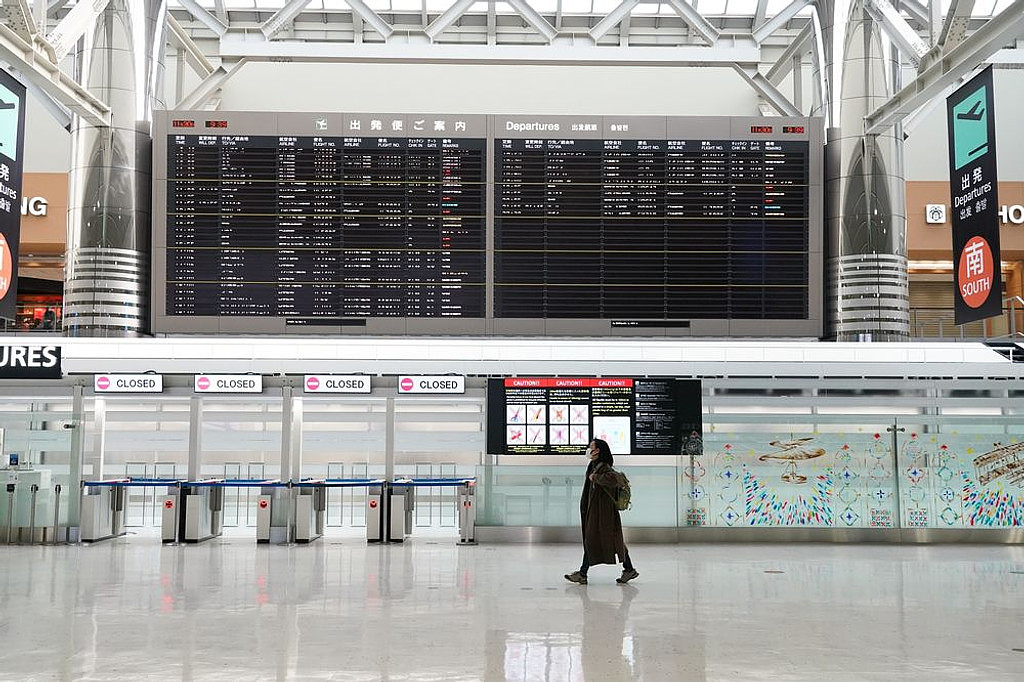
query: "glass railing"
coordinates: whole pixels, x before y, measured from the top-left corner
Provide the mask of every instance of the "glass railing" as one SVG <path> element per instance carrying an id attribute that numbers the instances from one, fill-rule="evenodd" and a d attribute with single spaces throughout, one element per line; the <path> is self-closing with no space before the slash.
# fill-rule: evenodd
<path id="1" fill-rule="evenodd" d="M 732 423 L 719 422 L 705 432 L 702 455 L 670 457 L 663 466 L 629 466 L 624 456 L 616 464 L 631 480 L 633 508 L 622 515 L 623 525 L 638 527 L 706 526 L 713 527 L 886 528 L 1002 529 L 1024 527 L 1024 425 L 1018 415 L 963 415 L 888 417 L 867 415 L 859 425 L 848 424 L 849 415 L 830 418 L 815 414 L 815 429 L 781 428 L 760 421 L 760 414 L 743 421 L 731 414 Z M 579 500 L 586 463 L 578 467 L 552 466 L 485 465 L 478 468 L 480 526 L 579 526 Z"/>

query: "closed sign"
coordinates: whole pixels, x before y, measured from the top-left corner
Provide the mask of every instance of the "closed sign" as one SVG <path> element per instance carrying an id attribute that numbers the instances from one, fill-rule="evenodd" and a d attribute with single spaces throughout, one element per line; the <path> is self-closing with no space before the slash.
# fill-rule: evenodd
<path id="1" fill-rule="evenodd" d="M 13 379 L 35 379 L 40 378 L 57 379 L 61 378 L 61 347 L 56 345 L 6 344 L 0 347 L 0 378 Z"/>
<path id="2" fill-rule="evenodd" d="M 198 393 L 261 393 L 263 389 L 262 382 L 262 375 L 203 375 L 194 375 L 194 391 Z"/>
<path id="3" fill-rule="evenodd" d="M 367 394 L 371 392 L 370 376 L 356 375 L 304 375 L 304 393 L 348 393 Z"/>
<path id="4" fill-rule="evenodd" d="M 465 390 L 465 377 L 448 375 L 434 376 L 398 376 L 398 392 L 402 394 L 463 394 Z"/>
<path id="5" fill-rule="evenodd" d="M 94 376 L 94 391 L 98 393 L 161 393 L 163 389 L 163 375 L 143 374 L 99 374 Z"/>

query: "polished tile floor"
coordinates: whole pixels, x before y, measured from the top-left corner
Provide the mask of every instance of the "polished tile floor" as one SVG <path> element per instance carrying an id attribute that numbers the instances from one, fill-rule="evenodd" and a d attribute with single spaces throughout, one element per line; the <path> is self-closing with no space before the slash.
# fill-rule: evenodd
<path id="1" fill-rule="evenodd" d="M 579 548 L 567 545 L 457 547 L 450 539 L 416 539 L 403 546 L 367 546 L 354 538 L 330 539 L 308 546 L 259 546 L 242 539 L 215 540 L 199 546 L 163 547 L 153 538 L 135 536 L 90 546 L 0 547 L 0 678 L 5 680 L 58 679 L 115 680 L 628 680 L 1023 680 L 1024 672 L 1024 547 L 972 546 L 754 545 L 636 546 L 631 550 L 641 578 L 627 586 L 616 585 L 614 566 L 593 567 L 589 586 L 568 585 L 561 577 L 578 562 Z"/>

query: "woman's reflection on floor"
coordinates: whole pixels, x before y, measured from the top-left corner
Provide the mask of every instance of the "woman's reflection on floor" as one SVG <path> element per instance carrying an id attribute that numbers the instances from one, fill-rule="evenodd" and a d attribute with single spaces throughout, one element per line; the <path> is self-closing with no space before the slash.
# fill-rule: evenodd
<path id="1" fill-rule="evenodd" d="M 586 585 L 567 588 L 565 592 L 574 592 L 581 598 L 583 610 L 582 664 L 584 680 L 629 680 L 637 678 L 636 661 L 636 644 L 629 627 L 629 616 L 630 604 L 640 590 L 632 585 L 627 584 L 617 588 L 621 593 L 621 598 L 616 602 L 592 598 Z"/>

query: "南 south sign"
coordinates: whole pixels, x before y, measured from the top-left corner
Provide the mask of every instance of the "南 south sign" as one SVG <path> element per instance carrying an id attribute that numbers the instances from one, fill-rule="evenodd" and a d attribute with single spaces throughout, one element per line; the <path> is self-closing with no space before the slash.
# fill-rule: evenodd
<path id="1" fill-rule="evenodd" d="M 304 393 L 350 393 L 367 394 L 371 392 L 371 381 L 369 376 L 361 375 L 304 375 Z"/>
<path id="2" fill-rule="evenodd" d="M 155 374 L 96 374 L 94 378 L 94 391 L 98 393 L 163 393 L 163 376 Z"/>
<path id="3" fill-rule="evenodd" d="M 465 377 L 461 375 L 406 375 L 398 377 L 398 393 L 403 394 L 465 394 Z"/>
<path id="4" fill-rule="evenodd" d="M 263 393 L 262 375 L 210 374 L 194 375 L 194 391 L 198 393 Z"/>

